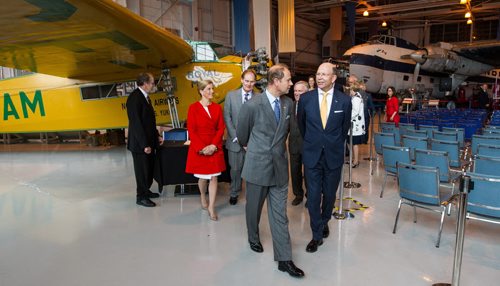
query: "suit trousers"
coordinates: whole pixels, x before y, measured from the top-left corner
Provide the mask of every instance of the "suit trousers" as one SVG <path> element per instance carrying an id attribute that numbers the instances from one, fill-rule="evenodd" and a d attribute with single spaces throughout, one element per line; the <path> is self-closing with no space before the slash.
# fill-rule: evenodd
<path id="1" fill-rule="evenodd" d="M 149 154 L 143 153 L 138 153 L 132 152 L 134 168 L 137 190 L 137 199 L 139 200 L 148 197 L 146 195 L 150 188 L 153 182 L 154 170 L 155 156 L 153 152 Z"/>
<path id="2" fill-rule="evenodd" d="M 301 198 L 304 196 L 303 182 L 302 161 L 302 154 L 294 154 L 290 153 L 290 172 L 292 184 L 292 188 L 293 192 L 296 197 Z"/>
<path id="3" fill-rule="evenodd" d="M 323 229 L 331 218 L 336 198 L 336 193 L 339 183 L 342 170 L 342 166 L 335 169 L 329 169 L 326 162 L 324 152 L 323 151 L 317 164 L 312 168 L 305 167 L 305 175 L 307 178 L 307 186 L 308 198 L 307 205 L 310 217 L 310 224 L 314 240 L 321 240 L 322 238 Z"/>
<path id="4" fill-rule="evenodd" d="M 245 155 L 245 150 L 241 150 L 238 152 L 228 151 L 228 159 L 230 167 L 230 175 L 231 179 L 230 190 L 230 197 L 237 197 L 241 191 L 242 187 L 242 181 L 241 174 L 243 166 Z"/>
<path id="5" fill-rule="evenodd" d="M 267 196 L 267 206 L 269 223 L 271 231 L 273 243 L 274 257 L 274 261 L 285 261 L 292 260 L 291 245 L 290 237 L 288 228 L 287 207 L 288 184 L 281 186 L 262 186 L 246 182 L 246 219 L 248 234 L 248 241 L 255 243 L 260 241 L 259 234 L 259 225 L 263 204 Z"/>

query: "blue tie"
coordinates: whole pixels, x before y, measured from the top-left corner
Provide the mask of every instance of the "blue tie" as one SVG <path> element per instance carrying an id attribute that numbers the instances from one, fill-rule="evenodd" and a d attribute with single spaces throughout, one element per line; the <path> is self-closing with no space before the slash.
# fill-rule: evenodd
<path id="1" fill-rule="evenodd" d="M 276 122 L 279 123 L 280 117 L 280 103 L 278 97 L 276 100 L 275 98 L 274 105 L 274 110 Z"/>

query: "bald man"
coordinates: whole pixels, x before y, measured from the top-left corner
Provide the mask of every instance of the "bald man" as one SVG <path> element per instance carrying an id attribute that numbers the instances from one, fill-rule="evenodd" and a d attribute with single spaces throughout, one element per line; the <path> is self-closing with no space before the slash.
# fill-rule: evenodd
<path id="1" fill-rule="evenodd" d="M 344 148 L 351 120 L 351 98 L 338 89 L 334 88 L 336 77 L 336 69 L 331 63 L 324 63 L 319 66 L 316 76 L 317 89 L 310 91 L 302 96 L 299 102 L 297 116 L 300 130 L 303 137 L 303 157 L 308 197 L 307 205 L 310 217 L 310 224 L 313 236 L 306 248 L 306 252 L 316 252 L 319 246 L 323 244 L 323 239 L 328 237 L 330 233 L 328 223 L 331 218 L 344 161 Z"/>

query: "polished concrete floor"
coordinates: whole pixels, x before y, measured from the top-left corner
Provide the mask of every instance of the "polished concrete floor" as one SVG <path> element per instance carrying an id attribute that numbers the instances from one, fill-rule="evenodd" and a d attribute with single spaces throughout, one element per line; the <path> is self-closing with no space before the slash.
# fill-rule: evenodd
<path id="1" fill-rule="evenodd" d="M 50 285 L 54 286 L 93 285 L 121 286 L 136 285 L 399 285 L 416 286 L 451 281 L 455 240 L 456 212 L 446 218 L 440 248 L 434 247 L 440 215 L 417 209 L 419 222 L 412 223 L 412 210 L 407 207 L 403 209 L 397 233 L 392 232 L 398 197 L 395 181 L 389 178 L 384 198 L 378 198 L 384 172 L 380 162 L 373 162 L 374 174 L 370 175 L 370 162 L 364 161 L 353 172 L 353 180 L 362 184 L 360 189 L 345 189 L 345 194 L 370 208 L 354 212 L 355 218 L 342 221 L 333 219 L 329 222 L 331 234 L 315 254 L 307 253 L 304 248 L 311 238 L 308 213 L 304 205 L 290 206 L 294 195 L 289 196 L 288 217 L 293 249 L 294 262 L 306 272 L 305 279 L 295 279 L 277 269 L 277 263 L 273 261 L 272 245 L 266 209 L 261 220 L 261 238 L 265 253 L 258 254 L 249 250 L 246 235 L 244 198 L 235 206 L 228 205 L 228 185 L 220 182 L 216 208 L 219 214 L 219 222 L 210 221 L 206 211 L 201 210 L 198 196 L 174 196 L 171 186 L 155 201 L 160 205 L 155 208 L 138 207 L 135 203 L 135 187 L 132 159 L 125 147 L 89 148 L 78 144 L 64 145 L 5 145 L 0 148 L 0 286 Z M 466 234 L 460 285 L 500 285 L 500 226 L 470 220 L 466 225 Z M 366 157 L 368 150 L 366 146 L 361 149 L 362 157 Z M 346 207 L 356 207 L 349 200 Z"/>

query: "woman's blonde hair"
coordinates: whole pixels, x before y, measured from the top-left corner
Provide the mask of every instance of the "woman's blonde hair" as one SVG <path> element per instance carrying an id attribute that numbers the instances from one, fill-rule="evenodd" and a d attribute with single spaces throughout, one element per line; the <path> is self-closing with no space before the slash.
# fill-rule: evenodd
<path id="1" fill-rule="evenodd" d="M 353 81 L 355 82 L 351 83 L 349 88 L 355 92 L 358 92 L 363 89 L 363 85 L 365 84 L 359 81 Z"/>
<path id="2" fill-rule="evenodd" d="M 212 81 L 210 80 L 201 80 L 203 81 L 198 81 L 197 84 L 198 91 L 200 92 L 206 88 L 206 86 L 211 85 L 209 84 L 214 85 Z"/>

